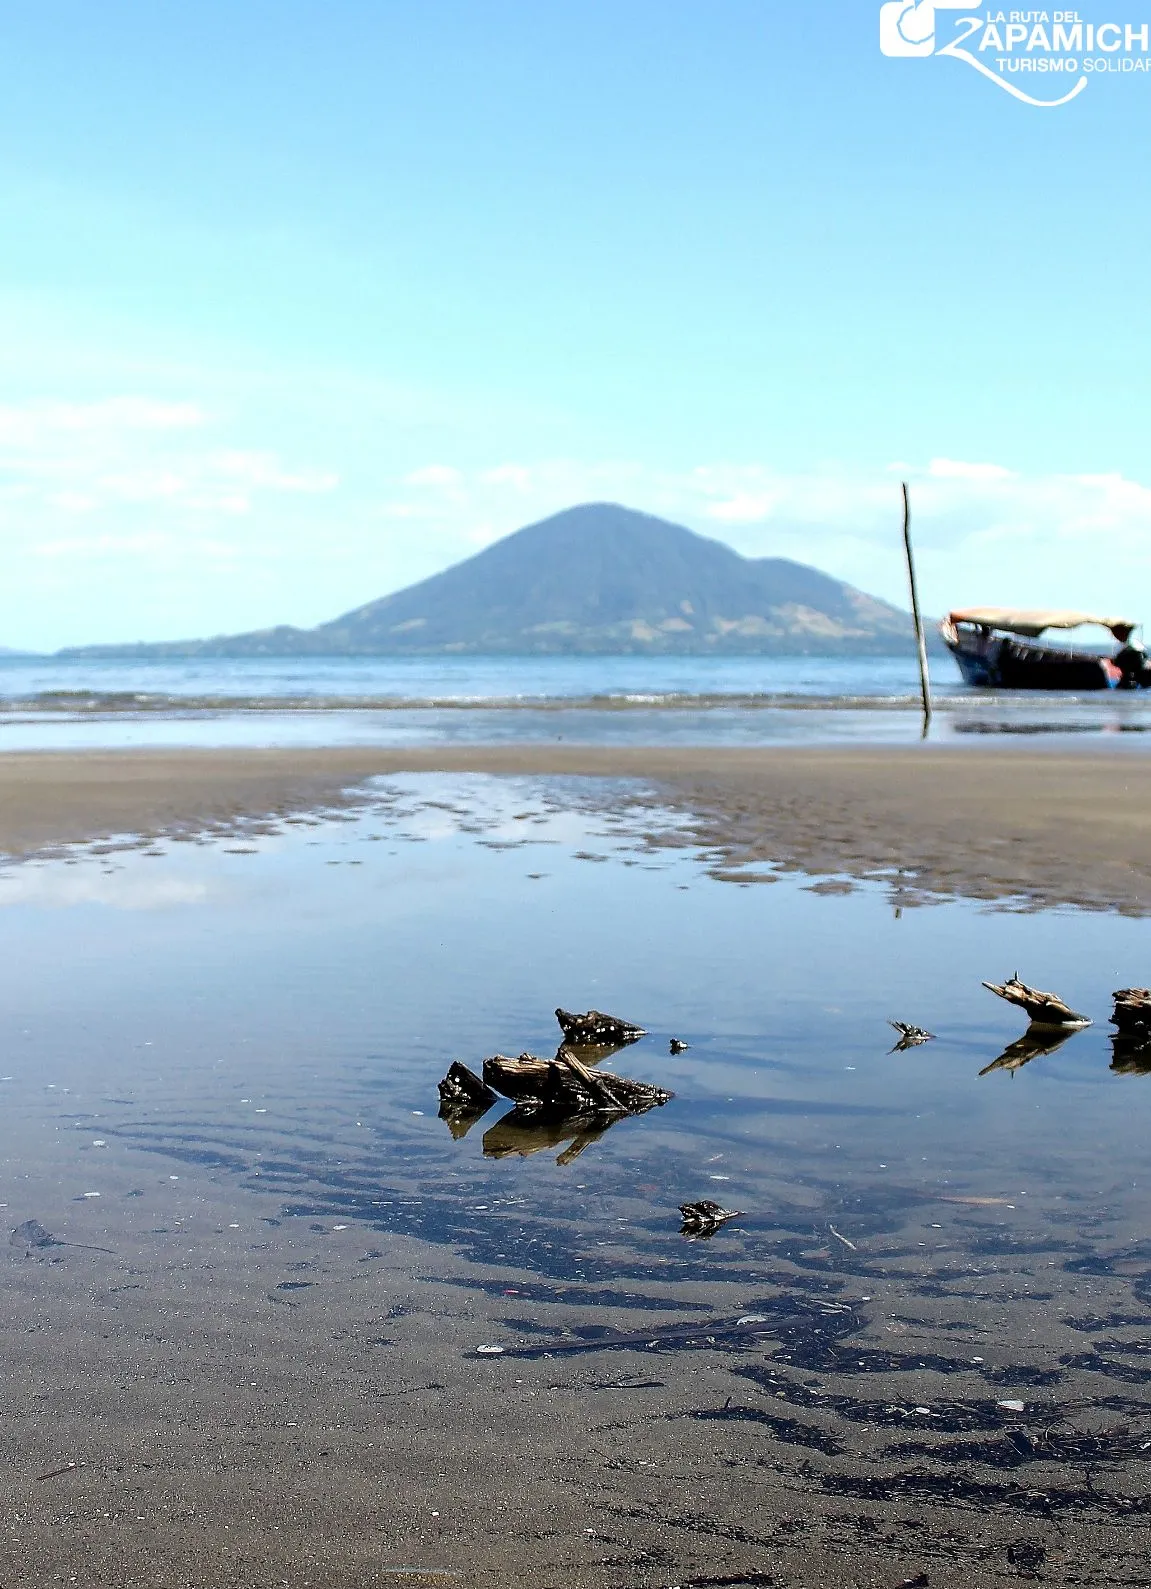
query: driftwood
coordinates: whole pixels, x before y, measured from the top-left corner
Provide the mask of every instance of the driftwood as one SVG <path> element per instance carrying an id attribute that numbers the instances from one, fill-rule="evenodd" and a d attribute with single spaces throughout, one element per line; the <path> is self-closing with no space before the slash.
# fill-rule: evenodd
<path id="1" fill-rule="evenodd" d="M 569 1049 L 562 1045 L 554 1059 L 541 1059 L 526 1053 L 514 1058 L 497 1055 L 483 1061 L 483 1082 L 516 1102 L 523 1109 L 570 1117 L 586 1114 L 636 1115 L 667 1102 L 674 1094 L 650 1084 L 591 1070 Z"/>
<path id="2" fill-rule="evenodd" d="M 692 1240 L 708 1239 L 727 1221 L 741 1216 L 743 1211 L 728 1211 L 712 1200 L 703 1200 L 698 1202 L 681 1205 L 679 1209 L 682 1219 L 681 1234 Z"/>
<path id="3" fill-rule="evenodd" d="M 898 1033 L 898 1040 L 889 1052 L 902 1051 L 922 1044 L 934 1039 L 935 1034 L 912 1024 L 896 1020 L 889 1020 L 888 1024 Z"/>
<path id="4" fill-rule="evenodd" d="M 607 1045 L 612 1048 L 622 1047 L 635 1042 L 646 1034 L 643 1028 L 595 1010 L 579 1014 L 556 1008 L 555 1015 L 563 1033 L 565 1046 Z"/>
<path id="5" fill-rule="evenodd" d="M 576 1159 L 585 1149 L 604 1135 L 623 1116 L 598 1114 L 542 1117 L 534 1111 L 516 1106 L 492 1125 L 483 1136 L 483 1153 L 486 1158 L 526 1157 L 570 1143 L 555 1159 L 561 1167 Z"/>
<path id="6" fill-rule="evenodd" d="M 1141 1034 L 1151 1041 L 1151 989 L 1143 988 L 1118 989 L 1113 994 L 1114 1008 L 1111 1020 L 1121 1033 L 1130 1035 Z"/>
<path id="7" fill-rule="evenodd" d="M 1016 973 L 1002 985 L 984 981 L 983 986 L 1000 997 L 1022 1008 L 1034 1026 L 1052 1028 L 1081 1028 L 1091 1024 L 1090 1019 L 1071 1009 L 1058 995 L 1032 988 L 1021 981 Z"/>
<path id="8" fill-rule="evenodd" d="M 438 1085 L 441 1104 L 471 1110 L 485 1110 L 495 1103 L 497 1095 L 483 1080 L 461 1062 L 455 1061 L 451 1065 L 446 1075 Z"/>
<path id="9" fill-rule="evenodd" d="M 438 1085 L 440 1101 L 439 1117 L 446 1122 L 454 1139 L 461 1140 L 472 1127 L 495 1103 L 497 1095 L 483 1080 L 462 1063 L 457 1061 L 452 1063 L 446 1075 Z"/>
<path id="10" fill-rule="evenodd" d="M 978 1074 L 982 1076 L 1000 1070 L 1015 1071 L 1036 1058 L 1053 1053 L 1072 1037 L 1079 1028 L 1061 1030 L 1053 1028 L 1032 1027 L 1021 1037 L 1010 1044 L 999 1057 L 983 1068 Z"/>

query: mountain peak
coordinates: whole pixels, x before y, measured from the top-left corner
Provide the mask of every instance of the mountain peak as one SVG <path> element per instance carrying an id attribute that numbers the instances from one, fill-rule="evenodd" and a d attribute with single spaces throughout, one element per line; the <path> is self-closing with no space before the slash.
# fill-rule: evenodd
<path id="1" fill-rule="evenodd" d="M 515 531 L 447 570 L 306 631 L 284 628 L 173 646 L 132 648 L 136 654 L 360 654 L 485 653 L 888 654 L 912 648 L 909 616 L 813 568 L 782 558 L 745 558 L 730 547 L 672 522 L 612 502 L 579 504 Z"/>

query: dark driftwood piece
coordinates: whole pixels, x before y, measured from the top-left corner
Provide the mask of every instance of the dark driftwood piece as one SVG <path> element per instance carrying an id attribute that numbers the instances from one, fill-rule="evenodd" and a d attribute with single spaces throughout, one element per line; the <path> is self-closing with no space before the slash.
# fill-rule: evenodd
<path id="1" fill-rule="evenodd" d="M 1090 1019 L 1071 1009 L 1058 995 L 1032 988 L 1021 981 L 1016 973 L 1002 985 L 984 981 L 983 986 L 1000 997 L 1022 1008 L 1034 1026 L 1053 1028 L 1084 1027 L 1091 1024 Z"/>
<path id="2" fill-rule="evenodd" d="M 1151 989 L 1143 988 L 1118 989 L 1113 994 L 1114 1008 L 1111 1020 L 1121 1033 L 1144 1036 L 1151 1042 Z"/>
<path id="3" fill-rule="evenodd" d="M 438 1085 L 440 1101 L 439 1117 L 446 1122 L 454 1140 L 462 1140 L 471 1128 L 496 1102 L 497 1094 L 466 1066 L 459 1062 L 453 1062 L 447 1074 Z"/>
<path id="4" fill-rule="evenodd" d="M 562 1046 L 554 1059 L 541 1059 L 526 1053 L 514 1058 L 497 1055 L 484 1061 L 483 1076 L 485 1083 L 516 1102 L 521 1108 L 568 1117 L 584 1114 L 636 1114 L 666 1103 L 674 1094 L 655 1086 L 606 1073 L 592 1071 L 570 1050 Z"/>
<path id="5" fill-rule="evenodd" d="M 495 1103 L 497 1095 L 480 1077 L 459 1061 L 452 1063 L 446 1075 L 438 1085 L 439 1096 L 442 1105 L 469 1111 L 485 1110 Z"/>
<path id="6" fill-rule="evenodd" d="M 679 1211 L 682 1218 L 681 1234 L 691 1240 L 708 1239 L 727 1221 L 741 1216 L 743 1211 L 736 1210 L 728 1211 L 712 1200 L 703 1200 L 698 1202 L 680 1205 Z"/>
<path id="7" fill-rule="evenodd" d="M 487 1158 L 525 1157 L 570 1143 L 555 1159 L 561 1167 L 571 1162 L 622 1118 L 618 1115 L 591 1114 L 572 1116 L 542 1116 L 536 1112 L 516 1106 L 488 1128 L 483 1137 L 483 1155 Z"/>
<path id="8" fill-rule="evenodd" d="M 646 1034 L 643 1028 L 595 1010 L 578 1014 L 556 1007 L 555 1014 L 564 1035 L 564 1043 L 568 1046 L 579 1046 L 603 1044 L 619 1047 L 633 1043 Z"/>
<path id="9" fill-rule="evenodd" d="M 979 1072 L 980 1077 L 999 1070 L 1014 1072 L 1035 1058 L 1053 1053 L 1071 1038 L 1079 1028 L 1060 1029 L 1031 1027 L 1024 1035 L 1008 1045 L 1002 1054 Z"/>
<path id="10" fill-rule="evenodd" d="M 897 1020 L 889 1020 L 888 1024 L 898 1033 L 898 1040 L 889 1052 L 902 1051 L 922 1044 L 934 1039 L 935 1034 L 917 1026 Z"/>

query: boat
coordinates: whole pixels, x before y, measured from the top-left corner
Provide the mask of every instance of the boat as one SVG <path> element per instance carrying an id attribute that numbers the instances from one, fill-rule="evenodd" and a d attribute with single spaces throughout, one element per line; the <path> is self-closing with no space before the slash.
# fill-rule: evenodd
<path id="1" fill-rule="evenodd" d="M 957 661 L 965 682 L 974 686 L 1016 689 L 1087 691 L 1151 687 L 1151 666 L 1142 647 L 1131 638 L 1140 626 L 1135 620 L 1062 610 L 1022 610 L 988 607 L 954 610 L 939 624 L 942 639 Z M 1100 626 L 1111 633 L 1120 648 L 1111 656 L 1091 649 L 1037 642 L 1048 630 L 1069 631 L 1086 626 Z"/>

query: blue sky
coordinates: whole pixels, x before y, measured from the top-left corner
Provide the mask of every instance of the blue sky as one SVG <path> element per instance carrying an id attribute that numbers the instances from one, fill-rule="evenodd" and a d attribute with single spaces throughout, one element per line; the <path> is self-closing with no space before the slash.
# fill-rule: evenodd
<path id="1" fill-rule="evenodd" d="M 788 7 L 744 0 L 408 1 L 197 0 L 194 6 L 44 0 L 5 10 L 0 58 L 0 527 L 8 571 L 0 592 L 0 643 L 41 648 L 86 641 L 183 636 L 326 618 L 444 566 L 523 524 L 576 501 L 608 498 L 672 517 L 751 553 L 792 555 L 902 602 L 897 482 L 911 479 L 924 602 L 932 610 L 972 601 L 1129 606 L 1151 618 L 1151 472 L 1146 455 L 1151 344 L 1145 163 L 1151 110 L 1149 75 L 1100 78 L 1059 109 L 1027 107 L 957 60 L 884 58 L 873 3 Z"/>

